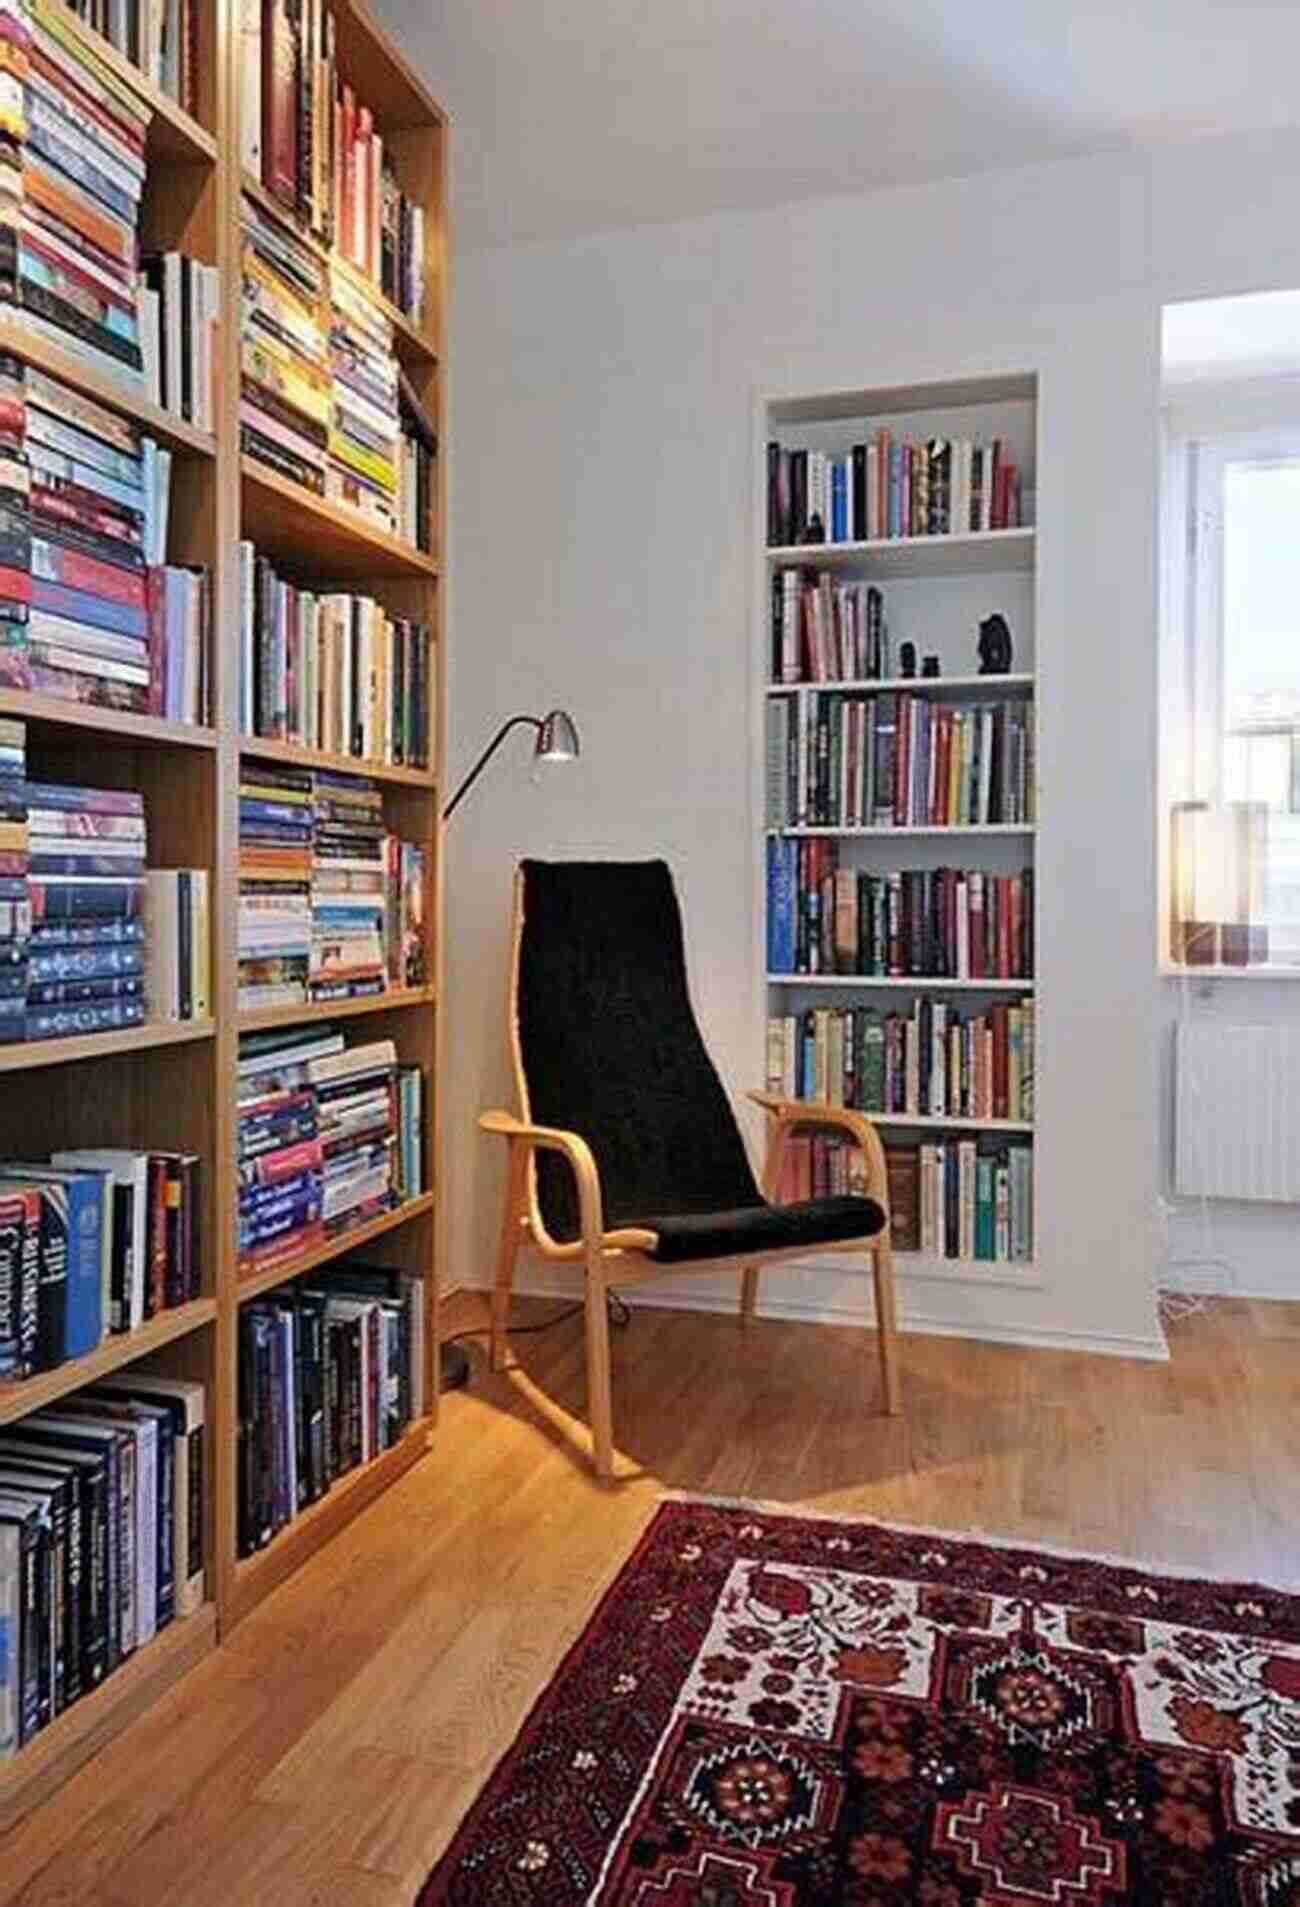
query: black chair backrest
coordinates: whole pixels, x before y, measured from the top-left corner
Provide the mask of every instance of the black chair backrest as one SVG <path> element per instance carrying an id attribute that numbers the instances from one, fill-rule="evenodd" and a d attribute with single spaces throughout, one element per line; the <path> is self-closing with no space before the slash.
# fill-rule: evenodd
<path id="1" fill-rule="evenodd" d="M 700 1035 L 688 994 L 681 917 L 670 871 L 663 861 L 628 863 L 523 861 L 523 912 L 515 1002 L 531 1120 L 579 1133 L 592 1147 L 601 1178 L 606 1228 L 650 1217 L 729 1210 L 763 1203 L 732 1109 Z M 580 1233 L 571 1169 L 555 1154 L 538 1155 L 538 1194 L 542 1219 L 554 1240 L 568 1242 Z"/>

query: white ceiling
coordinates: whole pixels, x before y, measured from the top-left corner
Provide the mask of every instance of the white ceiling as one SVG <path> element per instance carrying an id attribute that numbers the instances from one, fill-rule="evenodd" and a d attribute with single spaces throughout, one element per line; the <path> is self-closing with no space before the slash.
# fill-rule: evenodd
<path id="1" fill-rule="evenodd" d="M 407 52 L 456 119 L 454 220 L 458 244 L 475 248 L 952 176 L 1221 130 L 1258 129 L 1300 121 L 1300 8 L 1291 0 L 777 0 L 376 0 Z"/>

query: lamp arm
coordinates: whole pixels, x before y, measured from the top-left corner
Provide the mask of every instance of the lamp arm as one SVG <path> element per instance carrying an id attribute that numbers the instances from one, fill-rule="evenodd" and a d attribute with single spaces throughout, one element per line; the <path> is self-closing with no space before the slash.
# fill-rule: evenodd
<path id="1" fill-rule="evenodd" d="M 505 721 L 490 741 L 455 791 L 443 811 L 442 820 L 446 822 L 510 732 L 518 725 L 527 725 L 540 732 L 543 725 L 541 719 L 527 714 L 516 714 Z"/>

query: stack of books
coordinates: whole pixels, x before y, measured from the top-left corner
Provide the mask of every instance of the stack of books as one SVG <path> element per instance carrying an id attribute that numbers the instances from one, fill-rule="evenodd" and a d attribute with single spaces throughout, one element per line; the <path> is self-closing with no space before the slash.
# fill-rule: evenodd
<path id="1" fill-rule="evenodd" d="M 125 1373 L 31 1415 L 0 1437 L 0 1621 L 10 1644 L 0 1655 L 0 1759 L 26 1746 L 77 1700 L 89 1693 L 175 1619 L 195 1613 L 204 1599 L 202 1494 L 204 1467 L 203 1385 L 195 1380 Z"/>
<path id="2" fill-rule="evenodd" d="M 308 992 L 312 1000 L 334 1000 L 381 992 L 388 986 L 383 798 L 377 786 L 368 779 L 318 771 L 312 774 L 311 942 Z"/>
<path id="3" fill-rule="evenodd" d="M 240 796 L 238 955 L 238 1003 L 243 1010 L 305 1003 L 312 946 L 312 779 L 309 773 L 275 767 L 245 758 L 241 761 Z"/>
<path id="4" fill-rule="evenodd" d="M 178 252 L 150 255 L 142 260 L 137 292 L 146 396 L 152 403 L 207 432 L 215 428 L 216 327 L 219 314 L 219 274 L 216 268 Z"/>
<path id="5" fill-rule="evenodd" d="M 418 325 L 424 310 L 425 242 L 423 207 L 404 196 L 370 108 L 338 76 L 333 15 L 321 0 L 290 9 L 283 0 L 244 0 L 240 24 L 241 157 L 244 169 L 317 238 L 380 286 L 386 296 Z"/>
<path id="6" fill-rule="evenodd" d="M 1023 504 L 1021 471 L 1009 457 L 1001 437 L 988 442 L 939 436 L 923 441 L 900 439 L 883 427 L 870 434 L 864 427 L 863 439 L 837 453 L 769 441 L 767 465 L 767 541 L 770 548 L 984 532 L 1021 527 Z"/>
<path id="7" fill-rule="evenodd" d="M 839 843 L 826 838 L 798 839 L 775 835 L 767 840 L 767 955 L 769 972 L 972 979 L 1028 979 L 1033 973 L 1034 923 L 1034 876 L 1031 867 L 1014 874 L 958 868 L 867 870 L 839 865 Z"/>
<path id="8" fill-rule="evenodd" d="M 241 1308 L 239 1356 L 239 1552 L 247 1556 L 262 1548 L 303 1509 L 323 1496 L 336 1479 L 397 1444 L 407 1427 L 425 1414 L 422 1281 L 387 1268 L 346 1264 L 277 1290 Z"/>
<path id="9" fill-rule="evenodd" d="M 173 1022 L 207 1019 L 212 1012 L 208 870 L 196 868 L 151 870 L 147 871 L 145 967 L 145 987 L 154 1020 Z"/>
<path id="10" fill-rule="evenodd" d="M 439 439 L 432 420 L 405 372 L 399 368 L 399 410 L 401 438 L 396 501 L 397 527 L 400 535 L 419 550 L 427 553 L 432 552 L 435 467 Z"/>
<path id="11" fill-rule="evenodd" d="M 316 252 L 245 194 L 241 202 L 243 307 L 242 311 L 240 405 L 241 451 L 320 496 L 325 493 L 326 454 L 332 421 L 332 388 L 326 274 Z"/>
<path id="12" fill-rule="evenodd" d="M 322 1164 L 316 1097 L 308 1072 L 309 1063 L 343 1052 L 343 1035 L 329 1025 L 281 1030 L 241 1038 L 238 1070 L 239 1250 L 241 1266 L 250 1271 L 317 1244 L 321 1238 Z"/>
<path id="13" fill-rule="evenodd" d="M 335 1235 L 365 1222 L 393 1206 L 398 1199 L 396 1162 L 398 1114 L 395 1047 L 391 1038 L 351 1048 L 307 1062 L 308 1078 L 316 1097 L 318 1133 L 322 1151 L 322 1219 L 326 1235 Z"/>
<path id="14" fill-rule="evenodd" d="M 797 695 L 766 698 L 766 780 L 767 826 L 906 827 L 1025 825 L 1035 820 L 1035 754 L 1033 708 L 1023 699 L 1006 699 L 949 707 L 909 691 L 867 694 L 814 688 Z"/>
<path id="15" fill-rule="evenodd" d="M 330 303 L 330 363 L 333 383 L 324 495 L 332 502 L 348 504 L 391 532 L 397 530 L 397 487 L 401 432 L 398 396 L 398 369 L 391 321 L 354 276 L 331 260 L 329 279 Z"/>
<path id="16" fill-rule="evenodd" d="M 3 269 L 6 293 L 18 306 L 25 327 L 138 389 L 142 386 L 142 359 L 136 303 L 137 227 L 146 174 L 144 142 L 150 115 L 146 107 L 51 0 L 31 0 L 28 31 L 24 33 L 21 7 L 10 13 L 19 42 L 28 38 L 19 139 L 21 150 L 21 202 L 11 229 L 16 235 Z"/>
<path id="17" fill-rule="evenodd" d="M 148 6 L 141 0 L 69 0 L 76 16 L 104 36 L 117 52 L 139 68 L 145 77 L 192 116 L 198 111 L 198 45 L 193 0 L 162 0 L 162 5 Z"/>
<path id="18" fill-rule="evenodd" d="M 26 739 L 25 724 L 0 717 L 0 848 L 0 1044 L 24 1039 L 31 916 L 28 882 L 26 763 Z"/>
<path id="19" fill-rule="evenodd" d="M 1034 1245 L 1033 1148 L 1026 1144 L 991 1145 L 986 1141 L 951 1138 L 937 1143 L 886 1146 L 892 1240 L 898 1250 L 915 1250 L 934 1258 L 996 1263 L 1032 1261 Z"/>
<path id="20" fill-rule="evenodd" d="M 0 462 L 0 495 L 7 525 L 0 546 L 0 684 L 182 722 L 208 720 L 210 697 L 208 654 L 209 593 L 205 571 L 165 567 L 171 455 L 117 414 L 33 367 L 6 357 L 0 361 L 0 407 L 5 438 L 17 454 Z"/>
<path id="21" fill-rule="evenodd" d="M 143 797 L 136 791 L 27 783 L 29 884 L 32 920 L 25 1025 L 26 1040 L 79 1035 L 139 1025 L 146 1017 L 145 985 L 140 970 L 122 970 L 125 950 L 143 947 L 146 850 L 146 827 Z M 46 954 L 77 955 L 77 978 L 48 979 Z"/>
<path id="22" fill-rule="evenodd" d="M 391 1039 L 348 1048 L 340 1029 L 329 1024 L 248 1035 L 241 1042 L 239 1067 L 240 1257 L 245 1270 L 264 1268 L 363 1223 L 423 1189 L 423 1083 L 418 1068 L 403 1069 L 401 1086 Z"/>
<path id="23" fill-rule="evenodd" d="M 106 1149 L 59 1152 L 46 1161 L 0 1161 L 0 1287 L 13 1294 L 12 1318 L 0 1319 L 0 1376 L 21 1380 L 92 1352 L 109 1336 L 134 1330 L 147 1320 L 197 1297 L 201 1288 L 198 1155 Z"/>
<path id="24" fill-rule="evenodd" d="M 364 760 L 421 768 L 427 766 L 432 686 L 430 634 L 425 625 L 390 615 L 369 596 L 339 592 L 322 594 L 283 578 L 249 541 L 240 544 L 240 719 L 243 732 Z"/>
<path id="25" fill-rule="evenodd" d="M 943 1001 L 921 998 L 905 1013 L 881 1013 L 865 1007 L 810 1009 L 801 1014 L 768 1018 L 768 1089 L 787 1098 L 850 1107 L 870 1113 L 961 1119 L 1031 1121 L 1034 1107 L 1034 1017 L 1032 1000 L 996 1003 L 981 1013 L 963 1016 Z"/>

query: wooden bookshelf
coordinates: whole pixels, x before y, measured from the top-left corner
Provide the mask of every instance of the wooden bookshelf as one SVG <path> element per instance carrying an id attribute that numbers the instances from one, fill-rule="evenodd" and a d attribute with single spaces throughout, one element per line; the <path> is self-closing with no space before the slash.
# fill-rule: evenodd
<path id="1" fill-rule="evenodd" d="M 206 1022 L 154 1023 L 113 1033 L 0 1047 L 0 1073 L 34 1075 L 0 1096 L 0 1157 L 30 1157 L 61 1147 L 185 1148 L 201 1156 L 201 1297 L 46 1374 L 0 1385 L 0 1425 L 11 1424 L 108 1373 L 130 1367 L 202 1381 L 206 1398 L 204 1523 L 207 1600 L 197 1615 L 173 1623 L 0 1768 L 0 1828 L 21 1815 L 165 1693 L 255 1605 L 424 1453 L 437 1415 L 439 1201 L 432 1190 L 339 1237 L 243 1277 L 238 1262 L 236 1079 L 241 1034 L 283 1026 L 355 1022 L 358 1042 L 391 1036 L 403 1064 L 419 1063 L 426 1076 L 425 1185 L 436 1185 L 440 1112 L 442 867 L 440 807 L 445 657 L 440 560 L 241 456 L 239 422 L 241 285 L 238 105 L 237 13 L 217 0 L 196 0 L 200 82 L 197 117 L 163 95 L 91 29 L 67 16 L 73 29 L 152 110 L 140 228 L 142 249 L 183 251 L 217 268 L 221 287 L 216 426 L 210 435 L 189 425 L 0 309 L 0 351 L 9 351 L 132 421 L 173 453 L 168 561 L 205 567 L 212 577 L 212 724 L 195 728 L 42 695 L 0 690 L 0 715 L 27 723 L 29 771 L 49 779 L 144 791 L 153 864 L 209 867 L 213 1012 Z M 425 1411 L 392 1450 L 345 1477 L 258 1556 L 237 1559 L 238 1323 L 240 1307 L 260 1292 L 364 1246 L 372 1260 L 423 1280 Z M 356 999 L 240 1014 L 237 963 L 240 757 L 369 777 L 382 789 L 388 825 L 426 851 L 426 985 Z M 432 630 L 428 767 L 421 769 L 363 761 L 245 735 L 239 729 L 238 643 L 240 539 L 323 588 L 356 588 Z M 367 287 L 393 324 L 395 349 L 428 411 L 439 418 L 446 293 L 446 117 L 359 0 L 328 0 L 336 19 L 340 75 L 370 107 L 405 192 L 425 205 L 426 319 L 419 327 Z M 433 548 L 445 548 L 445 453 L 434 469 Z"/>
<path id="2" fill-rule="evenodd" d="M 799 735 L 827 697 L 913 696 L 921 724 L 938 709 L 966 720 L 982 702 L 1011 702 L 1037 742 L 1038 533 L 1032 519 L 1022 527 L 769 546 L 767 444 L 840 459 L 887 427 L 895 446 L 1001 442 L 1021 474 L 1026 501 L 1034 494 L 1038 433 L 1037 378 L 1028 373 L 910 385 L 775 392 L 756 401 L 753 504 L 754 656 L 755 720 L 752 794 L 758 816 L 791 814 L 789 781 L 769 786 L 788 717 Z M 774 972 L 768 969 L 768 852 L 774 839 L 831 844 L 838 870 L 919 877 L 955 865 L 997 876 L 1033 869 L 1035 941 L 1043 911 L 1036 870 L 1039 826 L 1037 747 L 1032 781 L 1026 821 L 946 825 L 763 825 L 756 846 L 759 985 L 769 1019 L 779 1019 L 785 1068 L 790 1066 L 789 1020 L 794 1017 L 796 1054 L 810 1029 L 817 1053 L 839 1054 L 841 1031 L 851 1054 L 830 1098 L 857 1085 L 847 1024 L 823 1016 L 863 1010 L 907 1022 L 939 1005 L 964 1023 L 1032 1001 L 1035 1058 L 1044 1051 L 1037 944 L 1029 978 Z M 888 644 L 877 677 L 850 672 L 877 658 L 865 644 L 816 650 L 844 675 L 817 681 L 774 681 L 773 584 L 778 571 L 831 572 L 834 583 L 876 585 Z M 1037 1118 L 964 1117 L 947 1113 L 867 1111 L 895 1147 L 950 1146 L 949 1165 L 962 1141 L 1003 1163 L 1037 1135 Z M 1030 1258 L 950 1258 L 930 1249 L 898 1254 L 902 1271 L 966 1282 L 1041 1282 Z M 1004 674 L 979 673 L 978 624 L 996 609 L 1006 616 L 1012 633 L 1012 667 Z M 898 1056 L 906 1039 L 913 1091 L 924 1041 L 913 1024 L 890 1050 Z M 910 800 L 898 812 L 927 813 L 926 782 L 909 783 Z M 1035 1240 L 1042 1236 L 1038 1176 L 1035 1172 L 1029 1224 Z M 916 674 L 899 674 L 901 643 L 916 647 Z M 868 453 L 863 463 L 872 484 L 891 462 Z M 851 463 L 845 480 L 847 525 L 854 529 Z M 939 675 L 920 673 L 925 655 L 937 656 Z M 965 505 L 966 491 L 949 490 L 951 506 Z M 798 667 L 811 659 L 801 630 Z M 926 951 L 916 964 L 942 964 Z M 789 669 L 790 649 L 782 646 L 778 657 Z M 769 723 L 777 744 L 769 757 Z"/>
<path id="3" fill-rule="evenodd" d="M 262 760 L 305 769 L 315 768 L 366 776 L 376 781 L 425 790 L 436 788 L 436 778 L 431 770 L 373 761 L 353 756 L 314 749 L 299 744 L 240 734 L 240 754 L 254 760 Z"/>

